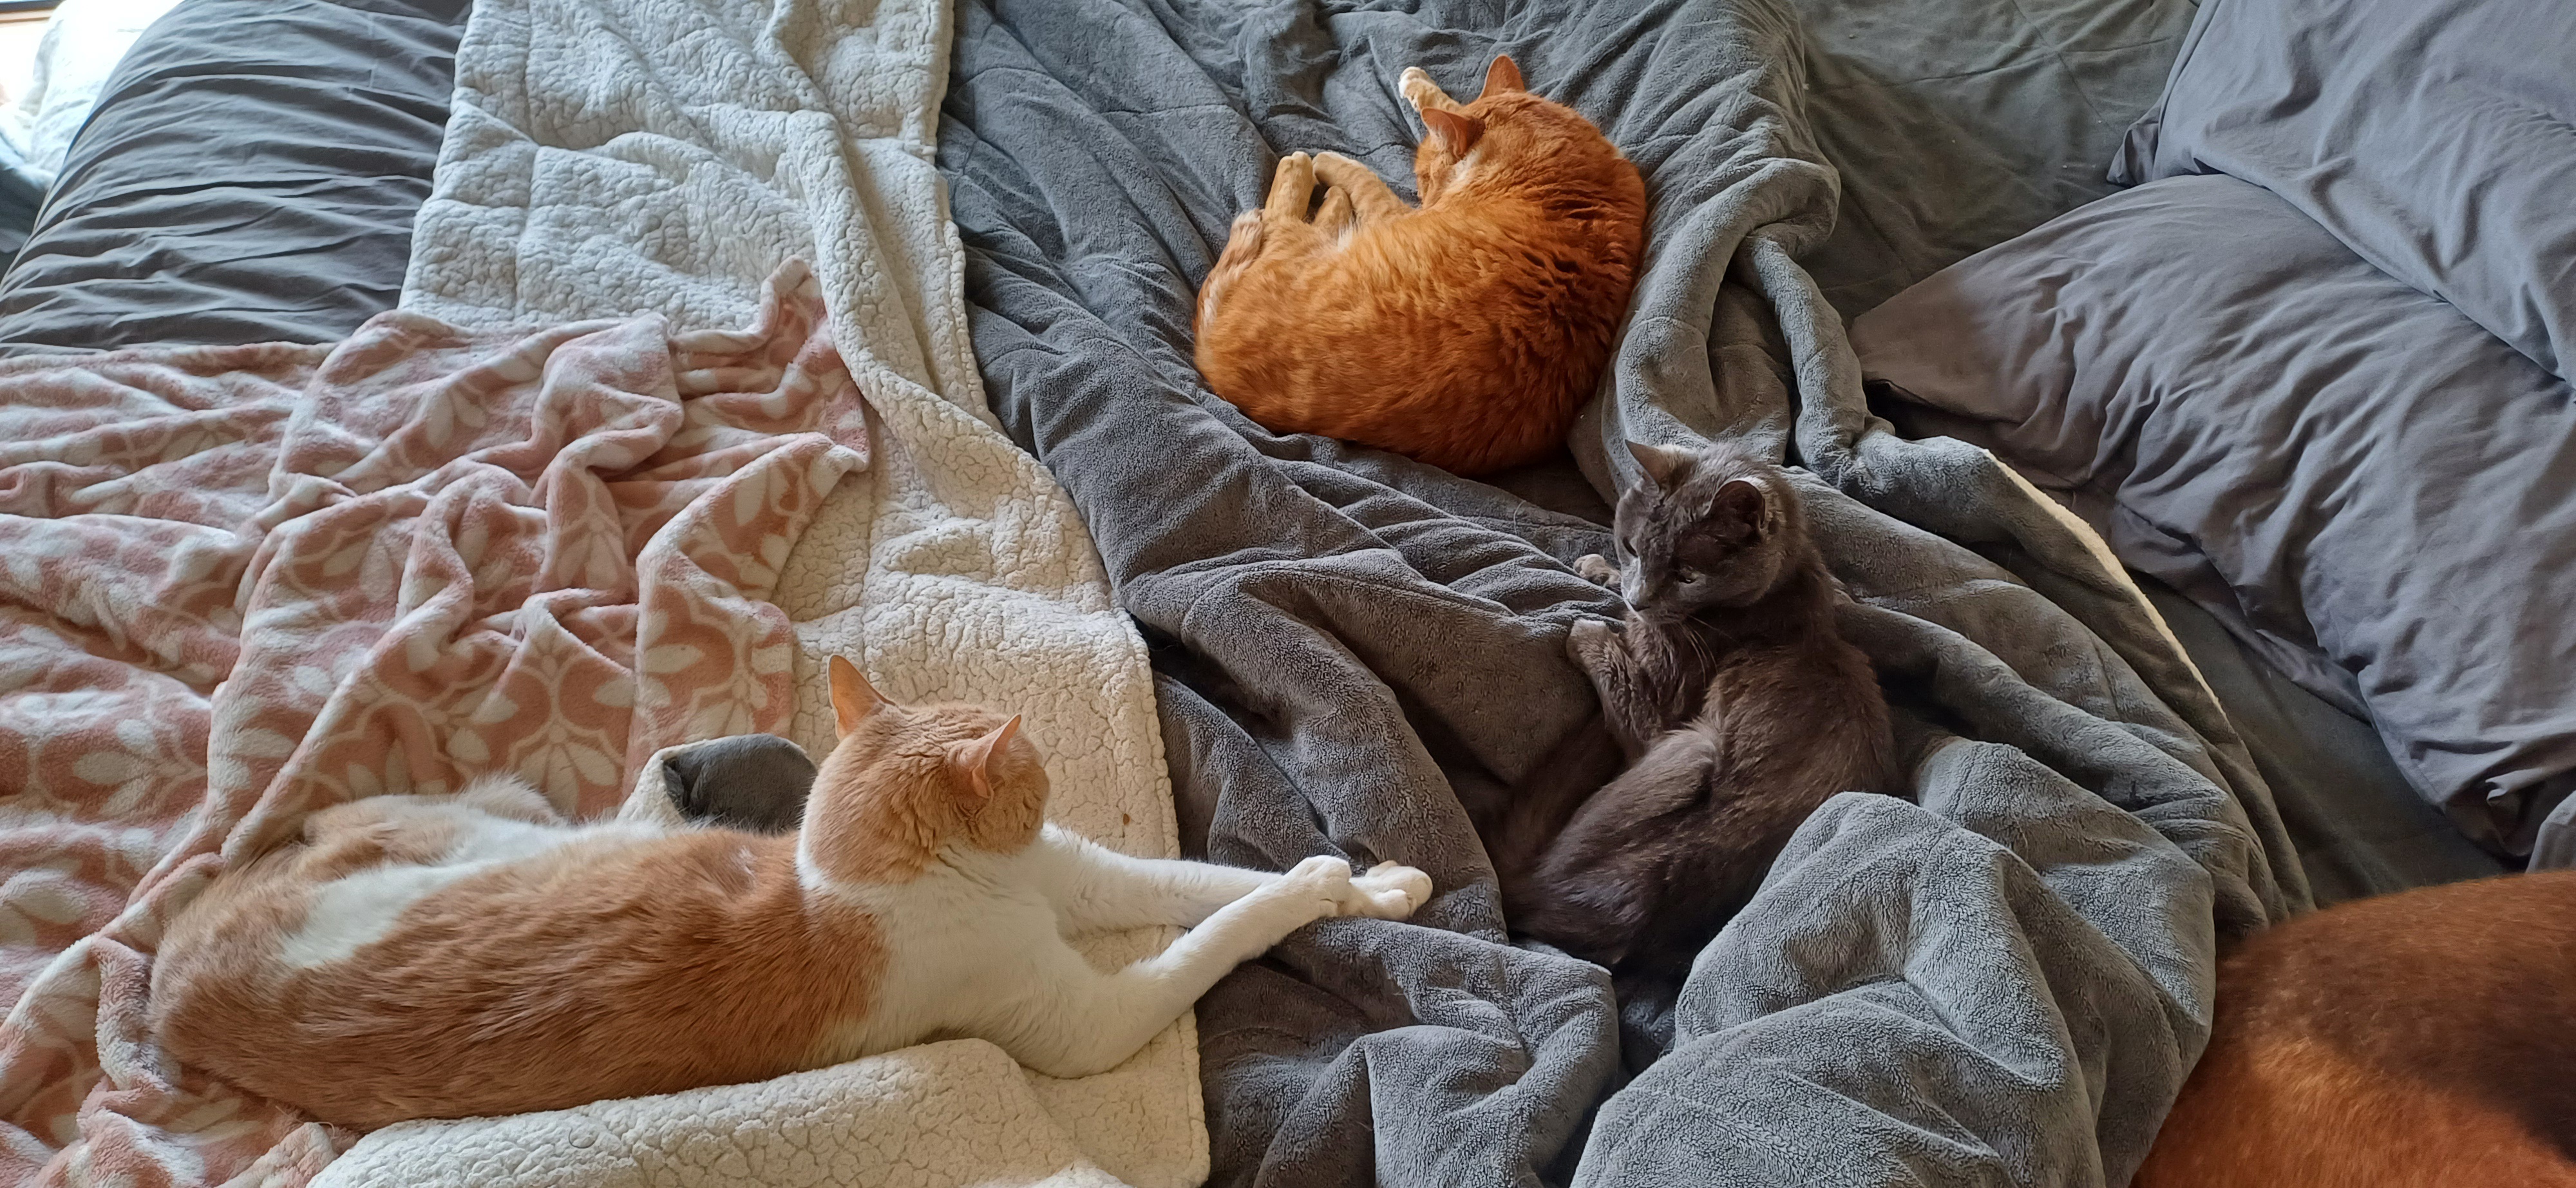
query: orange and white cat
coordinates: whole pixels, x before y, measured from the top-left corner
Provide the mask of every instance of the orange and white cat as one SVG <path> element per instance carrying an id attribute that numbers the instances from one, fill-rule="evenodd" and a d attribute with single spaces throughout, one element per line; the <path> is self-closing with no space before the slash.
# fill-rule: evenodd
<path id="1" fill-rule="evenodd" d="M 1469 476 L 1534 461 L 1557 448 L 1599 383 L 1641 263 L 1647 198 L 1641 176 L 1595 126 L 1570 109 L 1528 93 L 1512 59 L 1498 56 L 1476 101 L 1453 101 L 1417 66 L 1402 73 L 1401 88 L 1427 126 L 1414 162 L 1420 207 L 1408 206 L 1362 164 L 1335 153 L 1293 153 L 1279 160 L 1264 207 L 1241 215 L 1199 292 L 1194 323 L 1197 364 L 1209 388 L 1273 431 L 1317 433 L 1392 450 Z M 1307 213 L 1319 177 L 1328 189 L 1312 218 Z"/>
<path id="2" fill-rule="evenodd" d="M 1340 858 L 1309 857 L 1286 875 L 1120 855 L 1043 822 L 1048 783 L 1039 752 L 1013 719 L 967 704 L 904 706 L 883 700 L 848 662 L 835 657 L 829 674 L 840 739 L 819 770 L 800 831 L 779 836 L 623 821 L 573 825 L 517 780 L 488 778 L 451 797 L 374 797 L 314 814 L 299 839 L 219 877 L 173 924 L 159 950 L 152 986 L 154 1030 L 176 1059 L 333 1123 L 366 1129 L 407 1119 L 501 1114 L 764 1078 L 940 1037 L 985 1037 L 1040 1073 L 1081 1077 L 1121 1064 L 1226 973 L 1314 919 L 1344 914 L 1402 919 L 1430 896 L 1427 876 L 1389 862 L 1357 878 Z M 1191 926 L 1164 952 L 1108 974 L 1092 968 L 1064 936 L 1149 925 Z"/>

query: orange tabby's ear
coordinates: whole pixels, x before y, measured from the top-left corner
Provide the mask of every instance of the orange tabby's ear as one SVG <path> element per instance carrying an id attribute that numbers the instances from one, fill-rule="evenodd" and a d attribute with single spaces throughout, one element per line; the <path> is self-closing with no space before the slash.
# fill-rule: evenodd
<path id="1" fill-rule="evenodd" d="M 1425 109 L 1421 113 L 1430 135 L 1443 141 L 1445 147 L 1452 155 L 1463 156 L 1471 150 L 1484 131 L 1483 120 L 1473 117 L 1436 109 Z"/>
<path id="2" fill-rule="evenodd" d="M 1685 469 L 1692 456 L 1689 452 L 1653 444 L 1630 441 L 1628 447 L 1633 457 L 1651 480 L 1660 486 L 1668 485 Z"/>
<path id="3" fill-rule="evenodd" d="M 838 735 L 845 736 L 887 703 L 850 661 L 836 654 L 828 663 L 831 698 L 835 714 Z"/>
<path id="4" fill-rule="evenodd" d="M 1478 97 L 1479 101 L 1497 94 L 1511 92 L 1525 92 L 1527 89 L 1516 63 L 1507 55 L 1498 55 L 1491 65 L 1482 91 Z"/>
<path id="5" fill-rule="evenodd" d="M 991 768 L 993 759 L 1017 733 L 1021 725 L 1021 716 L 1015 715 L 1001 726 L 974 740 L 952 746 L 949 753 L 950 767 L 962 778 L 964 793 L 962 806 L 971 814 L 989 801 L 993 790 Z"/>

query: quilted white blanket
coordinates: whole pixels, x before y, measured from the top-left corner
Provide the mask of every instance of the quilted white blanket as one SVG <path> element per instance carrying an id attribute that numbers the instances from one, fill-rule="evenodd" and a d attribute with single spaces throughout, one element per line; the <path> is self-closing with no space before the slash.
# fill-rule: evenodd
<path id="1" fill-rule="evenodd" d="M 798 628 L 796 740 L 818 754 L 832 739 L 823 662 L 847 653 L 892 697 L 974 699 L 1023 713 L 1050 757 L 1056 820 L 1128 853 L 1177 857 L 1177 834 L 1143 645 L 1112 597 L 1097 555 L 1068 498 L 1044 469 L 993 427 L 969 344 L 962 299 L 962 253 L 931 156 L 951 37 L 947 0 L 480 0 L 459 54 L 457 95 L 431 198 L 419 220 L 404 306 L 458 323 L 545 322 L 660 311 L 680 330 L 750 324 L 764 277 L 790 256 L 812 261 L 840 347 L 874 414 L 869 466 L 843 479 L 786 562 L 778 599 Z M 1122 1068 L 1070 1083 L 1028 1074 L 981 1040 L 934 1044 L 772 1082 L 503 1119 L 397 1127 L 362 1139 L 324 1173 L 330 1184 L 811 1184 L 1196 1183 L 1208 1167 L 1192 1022 L 1186 1016 Z M 1142 934 L 1105 940 L 1094 960 L 1127 961 L 1169 938 Z"/>

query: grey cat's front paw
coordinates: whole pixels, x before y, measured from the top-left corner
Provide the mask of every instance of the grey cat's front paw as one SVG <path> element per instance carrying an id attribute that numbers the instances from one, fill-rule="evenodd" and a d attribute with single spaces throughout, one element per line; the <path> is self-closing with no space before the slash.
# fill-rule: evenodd
<path id="1" fill-rule="evenodd" d="M 1609 650 L 1619 646 L 1619 626 L 1606 619 L 1584 618 L 1576 621 L 1569 629 L 1566 647 L 1569 658 L 1587 672 L 1599 671 Z"/>
<path id="2" fill-rule="evenodd" d="M 1586 554 L 1575 561 L 1573 568 L 1577 575 L 1595 583 L 1615 588 L 1619 585 L 1619 572 L 1616 566 L 1601 554 Z"/>

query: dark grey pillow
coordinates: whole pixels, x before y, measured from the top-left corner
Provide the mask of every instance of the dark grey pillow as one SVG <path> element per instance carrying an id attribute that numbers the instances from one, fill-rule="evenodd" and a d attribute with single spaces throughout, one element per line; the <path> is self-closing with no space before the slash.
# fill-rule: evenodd
<path id="1" fill-rule="evenodd" d="M 2308 687 L 2366 708 L 2406 776 L 2483 845 L 2528 854 L 2542 818 L 2576 783 L 2576 616 L 2567 612 L 2576 568 L 2576 392 L 2446 304 L 2384 274 L 2275 195 L 2229 177 L 2203 176 L 2156 181 L 2087 206 L 1928 278 L 1853 324 L 1863 367 L 2094 509 L 2119 556 L 2210 608 Z"/>
<path id="2" fill-rule="evenodd" d="M 336 340 L 396 302 L 408 258 L 412 222 L 427 194 L 453 88 L 453 56 L 471 0 L 185 0 L 144 33 L 112 75 L 69 153 L 32 236 L 0 285 L 0 353 L 172 343 L 205 344 Z"/>
<path id="3" fill-rule="evenodd" d="M 2453 303 L 2470 318 L 2561 377 L 2576 378 L 2576 4 L 2563 0 L 2204 0 L 2160 101 L 2136 122 L 2110 177 L 2123 184 L 2193 173 L 2220 172 L 2263 187 L 2289 201 L 2383 271 Z"/>

